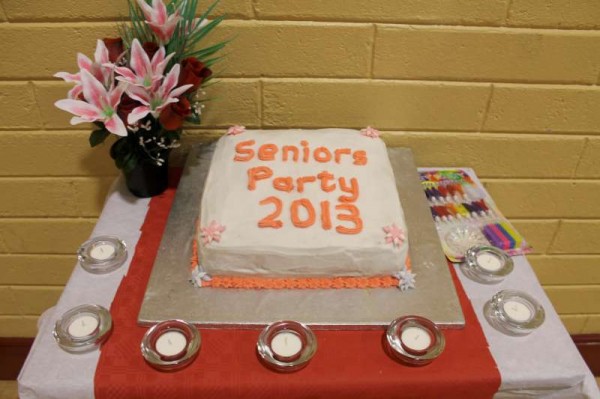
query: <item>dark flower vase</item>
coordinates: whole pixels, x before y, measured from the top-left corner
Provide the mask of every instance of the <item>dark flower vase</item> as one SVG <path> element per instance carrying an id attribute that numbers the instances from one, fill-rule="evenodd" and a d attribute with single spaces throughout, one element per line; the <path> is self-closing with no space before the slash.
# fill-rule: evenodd
<path id="1" fill-rule="evenodd" d="M 130 192 L 137 197 L 144 198 L 155 196 L 164 192 L 168 186 L 168 156 L 167 156 L 163 165 L 159 166 L 155 162 L 146 159 L 140 160 L 132 170 L 127 172 L 123 171 L 126 180 L 126 184 Z"/>

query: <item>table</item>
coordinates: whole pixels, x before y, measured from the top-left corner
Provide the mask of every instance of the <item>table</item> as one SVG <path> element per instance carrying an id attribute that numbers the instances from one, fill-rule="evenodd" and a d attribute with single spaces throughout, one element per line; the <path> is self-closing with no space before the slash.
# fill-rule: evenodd
<path id="1" fill-rule="evenodd" d="M 474 307 L 501 375 L 501 386 L 495 398 L 543 397 L 548 398 L 600 398 L 600 393 L 593 377 L 549 301 L 525 257 L 515 257 L 515 271 L 501 284 L 490 286 L 478 284 L 464 277 L 455 265 L 460 280 Z M 53 340 L 51 333 L 55 320 L 68 309 L 83 303 L 94 303 L 109 308 L 122 277 L 126 274 L 131 259 L 131 255 L 123 267 L 109 275 L 97 276 L 86 273 L 82 268 L 76 267 L 57 305 L 44 313 L 39 322 L 39 332 L 18 379 L 20 398 L 94 398 L 94 376 L 99 357 L 99 351 L 75 356 L 62 351 Z M 484 318 L 482 311 L 484 303 L 497 291 L 510 288 L 527 291 L 546 308 L 546 321 L 541 329 L 526 337 L 508 337 L 494 330 Z M 143 224 L 150 199 L 136 199 L 128 193 L 122 178 L 118 178 L 109 191 L 104 208 L 92 236 L 110 234 L 122 237 L 132 252 L 140 237 L 139 227 Z"/>

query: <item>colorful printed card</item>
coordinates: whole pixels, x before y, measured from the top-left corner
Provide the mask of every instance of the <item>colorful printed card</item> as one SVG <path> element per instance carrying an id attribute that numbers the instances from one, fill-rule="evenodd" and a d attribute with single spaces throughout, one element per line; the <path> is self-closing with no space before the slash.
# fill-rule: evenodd
<path id="1" fill-rule="evenodd" d="M 428 201 L 432 215 L 446 255 L 451 261 L 458 262 L 462 260 L 467 249 L 477 245 L 492 245 L 505 251 L 510 255 L 521 255 L 531 252 L 531 248 L 510 222 L 504 217 L 489 195 L 482 186 L 473 171 L 467 168 L 451 169 L 429 168 L 419 168 L 420 179 Z"/>

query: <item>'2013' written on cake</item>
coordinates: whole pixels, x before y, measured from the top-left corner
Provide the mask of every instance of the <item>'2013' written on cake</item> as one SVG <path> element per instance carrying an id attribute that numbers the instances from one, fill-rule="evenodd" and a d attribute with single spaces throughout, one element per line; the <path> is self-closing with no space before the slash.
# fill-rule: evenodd
<path id="1" fill-rule="evenodd" d="M 336 176 L 325 170 L 315 175 L 295 177 L 283 176 L 273 177 L 273 170 L 267 166 L 258 166 L 247 169 L 248 181 L 247 188 L 251 191 L 255 190 L 260 181 L 270 181 L 272 186 L 275 190 L 288 193 L 295 190 L 303 194 L 306 184 L 317 184 L 326 194 L 335 191 L 338 184 L 343 194 L 337 197 L 337 202 L 334 207 L 336 219 L 340 222 L 334 229 L 340 234 L 358 234 L 363 230 L 363 224 L 359 208 L 354 204 L 360 195 L 358 180 L 353 177 L 349 179 L 338 177 L 336 182 Z M 284 162 L 308 163 L 313 160 L 320 163 L 336 163 L 349 162 L 357 166 L 363 166 L 367 164 L 367 153 L 363 150 L 353 150 L 349 148 L 339 148 L 332 150 L 322 146 L 311 151 L 309 143 L 302 139 L 300 146 L 288 145 L 278 146 L 274 144 L 263 144 L 255 150 L 255 140 L 246 140 L 238 143 L 235 148 L 234 162 L 248 162 L 256 157 L 260 160 L 266 162 L 280 159 Z M 305 197 L 294 201 L 289 205 L 292 225 L 298 228 L 305 228 L 313 226 L 316 222 L 316 210 L 312 202 Z M 284 205 L 282 200 L 276 196 L 269 196 L 258 203 L 263 206 L 273 205 L 276 209 L 258 222 L 259 228 L 270 228 L 279 229 L 285 224 L 280 218 Z M 332 226 L 332 208 L 329 199 L 319 202 L 320 220 L 321 227 L 325 230 L 330 230 Z M 300 217 L 300 208 L 305 209 L 306 217 Z"/>

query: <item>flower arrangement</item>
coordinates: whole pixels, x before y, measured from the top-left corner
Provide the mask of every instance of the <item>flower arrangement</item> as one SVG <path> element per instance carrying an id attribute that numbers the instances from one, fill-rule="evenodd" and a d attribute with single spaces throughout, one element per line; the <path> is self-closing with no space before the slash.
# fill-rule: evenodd
<path id="1" fill-rule="evenodd" d="M 141 163 L 149 163 L 159 167 L 165 165 L 170 149 L 178 147 L 183 122 L 200 123 L 203 106 L 202 89 L 213 77 L 211 67 L 222 58 L 215 55 L 226 45 L 224 41 L 199 50 L 198 43 L 223 20 L 222 16 L 209 21 L 207 17 L 219 0 L 212 5 L 199 17 L 195 17 L 199 0 L 169 0 L 166 4 L 159 0 L 129 0 L 130 23 L 119 26 L 120 37 L 98 40 L 93 60 L 81 53 L 77 55 L 78 73 L 59 72 L 54 76 L 74 84 L 67 98 L 56 102 L 55 106 L 74 115 L 70 124 L 93 123 L 98 127 L 91 134 L 89 140 L 92 147 L 102 144 L 111 134 L 121 137 L 111 147 L 111 154 L 118 168 L 123 170 L 126 175 Z"/>

